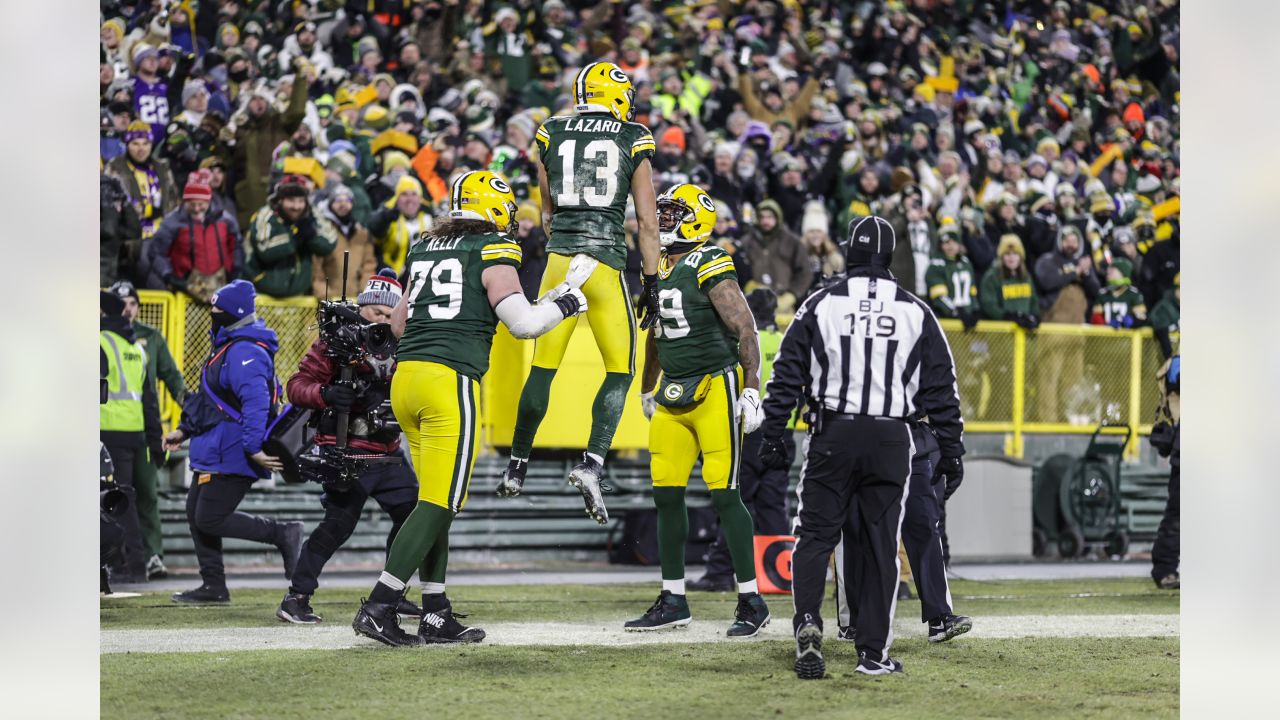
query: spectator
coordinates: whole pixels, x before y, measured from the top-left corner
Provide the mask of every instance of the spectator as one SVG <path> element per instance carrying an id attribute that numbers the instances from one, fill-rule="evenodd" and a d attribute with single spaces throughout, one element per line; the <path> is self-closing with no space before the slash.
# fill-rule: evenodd
<path id="1" fill-rule="evenodd" d="M 787 319 L 793 314 L 797 304 L 805 295 L 813 280 L 809 256 L 799 238 L 786 227 L 785 218 L 778 204 L 772 200 L 766 200 L 759 204 L 757 226 L 751 230 L 746 245 L 746 253 L 757 282 L 775 291 L 778 295 L 778 314 Z"/>
<path id="2" fill-rule="evenodd" d="M 252 281 L 259 292 L 277 298 L 286 298 L 306 295 L 313 291 L 312 257 L 332 254 L 337 242 L 335 232 L 328 223 L 317 223 L 303 181 L 295 176 L 286 176 L 277 187 L 268 204 L 254 214 L 246 238 L 245 246 L 249 253 L 243 275 Z"/>
<path id="3" fill-rule="evenodd" d="M 960 238 L 960 227 L 950 218 L 946 218 L 938 232 L 939 241 L 938 252 L 929 262 L 924 277 L 930 305 L 937 317 L 961 319 L 966 329 L 974 328 L 978 320 L 978 291 L 976 274 L 972 265 L 965 256 Z"/>
<path id="4" fill-rule="evenodd" d="M 1011 320 L 1028 329 L 1038 326 L 1041 310 L 1031 276 L 1027 269 L 1024 246 L 1016 234 L 1008 234 L 1001 238 L 997 250 L 998 264 L 990 268 L 982 278 L 979 296 L 979 304 L 983 317 L 993 320 Z"/>
<path id="5" fill-rule="evenodd" d="M 1147 324 L 1147 310 L 1141 294 L 1131 285 L 1132 265 L 1126 258 L 1115 258 L 1106 270 L 1108 288 L 1100 293 L 1094 302 L 1091 313 L 1090 322 L 1097 325 L 1108 325 L 1115 328 L 1133 328 Z"/>
<path id="6" fill-rule="evenodd" d="M 897 238 L 891 270 L 905 289 L 921 298 L 928 298 L 925 277 L 933 252 L 936 231 L 933 220 L 925 208 L 922 194 L 917 186 L 907 185 L 903 189 L 894 211 L 890 213 L 889 218 Z"/>
<path id="7" fill-rule="evenodd" d="M 1060 228 L 1056 249 L 1037 258 L 1035 269 L 1035 276 L 1040 292 L 1040 303 L 1043 319 L 1047 322 L 1062 322 L 1076 324 L 1084 322 L 1086 311 L 1101 291 L 1094 271 L 1091 258 L 1084 254 L 1080 233 L 1071 224 Z"/>
<path id="8" fill-rule="evenodd" d="M 141 228 L 136 211 L 120 179 L 104 172 L 100 174 L 100 286 L 107 287 L 122 277 L 121 267 L 125 276 L 132 276 L 132 269 L 128 260 L 128 242 L 141 237 Z"/>
<path id="9" fill-rule="evenodd" d="M 320 261 L 313 264 L 313 294 L 318 298 L 336 298 L 345 286 L 348 295 L 354 294 L 363 287 L 364 280 L 377 272 L 377 254 L 366 229 L 356 218 L 354 210 L 354 193 L 346 185 L 337 185 L 329 193 L 327 202 L 320 206 L 320 221 L 328 224 L 336 241 L 335 249 Z M 346 282 L 343 286 L 342 270 L 344 263 L 344 254 L 348 253 Z"/>
<path id="10" fill-rule="evenodd" d="M 192 175 L 184 190 L 182 206 L 166 216 L 157 234 L 145 243 L 139 266 L 139 275 L 145 278 L 146 286 L 152 289 L 182 291 L 201 302 L 208 303 L 214 291 L 239 274 L 244 265 L 243 251 L 239 227 L 231 216 L 211 210 L 212 190 L 206 180 L 205 170 Z"/>
<path id="11" fill-rule="evenodd" d="M 1171 334 L 1179 331 L 1180 311 L 1180 276 L 1175 276 L 1174 285 L 1155 306 L 1151 312 L 1151 323 L 1154 334 L 1161 348 L 1163 357 L 1167 359 L 1174 355 Z"/>
<path id="12" fill-rule="evenodd" d="M 152 155 L 151 129 L 143 121 L 132 122 L 126 135 L 127 152 L 108 163 L 106 172 L 120 181 L 132 204 L 140 223 L 140 236 L 122 239 L 122 267 L 132 268 L 136 266 L 142 242 L 156 234 L 166 213 L 174 208 L 178 201 L 178 193 L 167 162 Z"/>
<path id="13" fill-rule="evenodd" d="M 812 287 L 818 287 L 824 279 L 844 272 L 845 268 L 844 255 L 830 237 L 828 216 L 825 209 L 820 201 L 811 201 L 805 204 L 801 226 L 803 245 L 809 257 L 813 274 Z"/>
<path id="14" fill-rule="evenodd" d="M 534 302 L 538 297 L 542 275 L 547 262 L 545 249 L 547 238 L 541 226 L 541 214 L 537 206 L 531 201 L 526 201 L 519 204 L 516 216 L 518 222 L 517 239 L 521 247 L 522 257 L 519 273 L 522 288 L 527 300 Z M 637 230 L 632 206 L 628 204 L 629 211 L 623 227 L 630 236 L 634 236 Z"/>
<path id="15" fill-rule="evenodd" d="M 369 229 L 379 253 L 379 262 L 382 267 L 390 267 L 399 275 L 403 273 L 405 260 L 409 248 L 421 234 L 432 227 L 431 216 L 427 214 L 423 200 L 421 184 L 411 175 L 403 175 L 396 184 L 394 196 L 371 216 Z"/>
<path id="16" fill-rule="evenodd" d="M 141 43 L 133 47 L 134 74 L 131 79 L 132 85 L 131 91 L 134 115 L 143 123 L 147 124 L 150 132 L 149 139 L 155 143 L 164 140 L 170 118 L 170 111 L 168 97 L 168 82 L 159 75 L 159 52 L 149 44 Z"/>
<path id="17" fill-rule="evenodd" d="M 302 78 L 298 78 L 293 84 L 288 106 L 282 113 L 271 107 L 275 97 L 266 85 L 260 85 L 248 95 L 244 105 L 232 118 L 227 127 L 236 141 L 230 149 L 229 163 L 237 180 L 234 191 L 235 203 L 238 210 L 237 220 L 241 227 L 247 227 L 251 214 L 267 204 L 268 182 L 275 148 L 292 135 L 304 118 L 309 84 Z"/>

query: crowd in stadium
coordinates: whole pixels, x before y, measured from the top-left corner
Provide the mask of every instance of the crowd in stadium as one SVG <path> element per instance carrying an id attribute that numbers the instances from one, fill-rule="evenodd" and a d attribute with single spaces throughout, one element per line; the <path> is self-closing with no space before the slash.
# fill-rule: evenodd
<path id="1" fill-rule="evenodd" d="M 480 0 L 103 0 L 101 34 L 101 284 L 131 279 L 138 287 L 183 292 L 204 301 L 230 278 L 246 277 L 267 297 L 336 296 L 343 251 L 351 251 L 350 289 L 384 266 L 401 273 L 409 245 L 442 213 L 451 180 L 462 171 L 487 167 L 505 175 L 517 193 L 525 289 L 533 298 L 546 258 L 537 177 L 530 152 L 536 129 L 550 115 L 571 113 L 575 72 L 591 60 L 613 60 L 636 82 L 635 120 L 648 126 L 658 144 L 653 164 L 659 192 L 675 182 L 696 182 L 717 200 L 716 242 L 733 254 L 741 283 L 776 291 L 780 325 L 822 278 L 840 272 L 849 220 L 873 213 L 890 219 L 899 239 L 892 271 L 945 318 L 1013 320 L 1030 329 L 1043 321 L 1177 329 L 1179 298 L 1179 24 L 1173 0 L 945 0 L 810 2 Z M 639 254 L 634 247 L 629 279 L 639 292 Z"/>

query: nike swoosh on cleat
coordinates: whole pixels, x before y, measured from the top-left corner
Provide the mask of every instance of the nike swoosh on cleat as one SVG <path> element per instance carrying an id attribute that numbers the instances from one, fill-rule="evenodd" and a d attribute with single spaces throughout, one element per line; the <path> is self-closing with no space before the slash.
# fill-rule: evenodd
<path id="1" fill-rule="evenodd" d="M 384 631 L 383 627 L 378 624 L 371 616 L 366 616 L 369 622 L 379 633 Z"/>

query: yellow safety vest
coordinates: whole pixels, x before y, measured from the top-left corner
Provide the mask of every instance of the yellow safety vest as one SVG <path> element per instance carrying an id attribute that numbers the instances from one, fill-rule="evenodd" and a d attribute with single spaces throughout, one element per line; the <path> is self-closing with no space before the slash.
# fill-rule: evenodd
<path id="1" fill-rule="evenodd" d="M 146 374 L 146 353 L 140 346 L 113 332 L 104 330 L 100 332 L 100 346 L 108 360 L 108 401 L 100 406 L 100 431 L 141 432 L 145 430 L 142 396 Z"/>

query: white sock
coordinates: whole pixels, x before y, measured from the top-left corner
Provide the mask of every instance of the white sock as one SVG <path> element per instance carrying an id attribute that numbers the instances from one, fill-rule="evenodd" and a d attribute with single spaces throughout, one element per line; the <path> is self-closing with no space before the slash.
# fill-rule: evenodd
<path id="1" fill-rule="evenodd" d="M 600 455 L 593 453 L 587 452 L 583 454 L 587 457 L 592 459 L 599 464 L 603 465 L 604 458 Z"/>
<path id="2" fill-rule="evenodd" d="M 675 595 L 686 595 L 685 583 L 685 579 L 682 578 L 677 580 L 673 580 L 663 579 L 662 584 L 663 591 L 668 591 Z"/>
<path id="3" fill-rule="evenodd" d="M 398 592 L 402 591 L 406 588 L 406 584 L 390 573 L 383 571 L 379 578 L 378 583 L 385 585 Z"/>
<path id="4" fill-rule="evenodd" d="M 738 584 L 738 592 L 741 594 L 753 594 L 758 592 L 757 580 L 750 580 L 752 581 L 740 582 Z"/>
<path id="5" fill-rule="evenodd" d="M 446 583 L 425 582 L 423 586 L 423 594 L 427 595 L 444 594 L 446 587 Z"/>
<path id="6" fill-rule="evenodd" d="M 528 464 L 528 458 L 519 458 L 513 455 L 510 458 L 511 461 Z"/>

